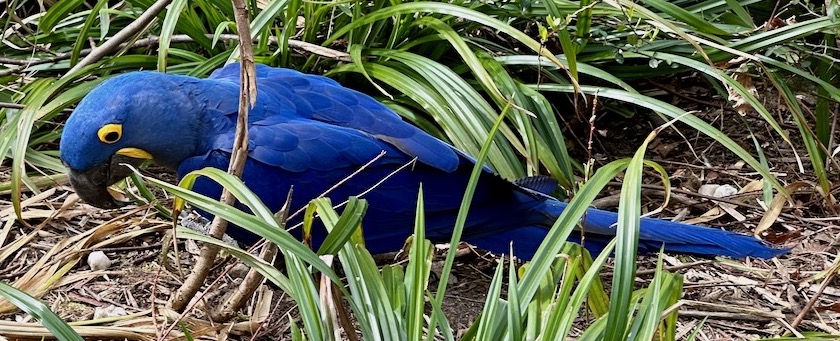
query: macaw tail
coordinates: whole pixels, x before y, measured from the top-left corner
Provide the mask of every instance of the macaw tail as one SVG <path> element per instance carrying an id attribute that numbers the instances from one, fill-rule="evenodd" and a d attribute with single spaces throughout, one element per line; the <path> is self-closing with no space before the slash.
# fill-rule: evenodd
<path id="1" fill-rule="evenodd" d="M 725 256 L 733 258 L 757 257 L 767 259 L 789 252 L 789 249 L 778 249 L 767 246 L 763 241 L 750 236 L 713 228 L 698 226 L 652 218 L 641 218 L 638 248 L 640 254 L 658 252 L 663 244 L 665 252 L 706 256 Z M 511 241 L 517 256 L 526 260 L 532 258 L 548 231 L 548 226 L 528 226 L 468 241 L 480 247 L 499 253 L 509 254 Z M 598 254 L 603 248 L 616 234 L 617 213 L 613 212 L 590 208 L 584 217 L 583 244 L 591 253 Z M 549 199 L 540 207 L 541 213 L 557 218 L 566 206 L 566 203 Z M 569 240 L 580 243 L 581 232 L 577 230 L 570 235 Z"/>

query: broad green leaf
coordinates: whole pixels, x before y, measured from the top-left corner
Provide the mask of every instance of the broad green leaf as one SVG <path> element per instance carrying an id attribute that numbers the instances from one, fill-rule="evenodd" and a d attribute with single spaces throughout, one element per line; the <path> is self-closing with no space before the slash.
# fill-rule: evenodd
<path id="1" fill-rule="evenodd" d="M 167 60 L 170 43 L 176 25 L 183 11 L 187 4 L 187 0 L 173 0 L 171 4 L 169 5 L 164 18 L 159 40 L 158 55 L 158 71 L 165 72 L 167 68 Z"/>
<path id="2" fill-rule="evenodd" d="M 79 32 L 74 44 L 73 49 L 71 53 L 70 64 L 74 65 L 79 61 L 80 53 L 86 42 L 90 30 L 96 18 L 100 18 L 100 25 L 103 27 L 107 27 L 107 21 L 102 20 L 103 16 L 108 19 L 107 14 L 103 15 L 100 11 L 107 5 L 107 0 L 98 0 L 90 12 Z M 100 32 L 100 38 L 104 39 L 105 34 L 107 33 L 107 29 L 103 28 L 104 32 Z"/>
<path id="3" fill-rule="evenodd" d="M 84 0 L 64 0 L 60 1 L 56 1 L 54 5 L 49 8 L 41 18 L 39 25 L 40 30 L 44 32 L 50 32 L 60 20 L 65 19 L 69 13 L 84 3 Z"/>

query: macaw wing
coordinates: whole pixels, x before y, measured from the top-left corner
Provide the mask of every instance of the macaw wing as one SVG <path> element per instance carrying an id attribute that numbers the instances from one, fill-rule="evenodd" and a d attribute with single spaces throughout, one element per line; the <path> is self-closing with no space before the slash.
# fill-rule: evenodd
<path id="1" fill-rule="evenodd" d="M 328 171 L 344 167 L 357 168 L 379 157 L 379 162 L 402 163 L 410 162 L 412 158 L 389 144 L 380 141 L 362 132 L 347 128 L 314 121 L 295 120 L 271 125 L 263 125 L 264 121 L 253 123 L 249 129 L 249 157 L 265 164 L 281 168 L 290 172 L 302 172 L 308 170 Z M 218 135 L 214 141 L 212 149 L 230 153 L 233 142 L 233 133 Z M 385 151 L 383 157 L 378 155 Z"/>
<path id="2" fill-rule="evenodd" d="M 377 139 L 388 143 L 411 157 L 417 157 L 419 161 L 439 169 L 450 172 L 455 170 L 462 160 L 452 147 L 404 121 L 394 112 L 368 95 L 343 87 L 333 80 L 323 76 L 304 74 L 293 70 L 257 65 L 257 87 L 259 93 L 257 107 L 252 113 L 254 125 L 275 126 L 297 119 L 306 119 L 346 128 L 357 130 Z M 239 83 L 239 64 L 231 64 L 213 72 L 208 79 Z"/>

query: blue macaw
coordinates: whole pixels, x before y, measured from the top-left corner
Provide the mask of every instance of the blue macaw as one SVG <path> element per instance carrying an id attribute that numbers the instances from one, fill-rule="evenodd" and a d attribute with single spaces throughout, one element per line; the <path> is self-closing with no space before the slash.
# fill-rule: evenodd
<path id="1" fill-rule="evenodd" d="M 292 205 L 300 208 L 372 160 L 372 164 L 331 191 L 328 196 L 338 201 L 364 192 L 382 180 L 388 178 L 363 196 L 370 203 L 362 224 L 367 248 L 373 253 L 397 251 L 412 232 L 419 184 L 424 186 L 427 237 L 434 242 L 448 242 L 474 161 L 471 157 L 407 123 L 387 107 L 367 95 L 341 86 L 332 79 L 286 69 L 257 65 L 257 101 L 249 116 L 249 152 L 242 180 L 271 210 L 279 210 L 293 185 Z M 149 159 L 182 175 L 206 167 L 227 168 L 233 142 L 239 95 L 239 64 L 231 64 L 215 71 L 206 79 L 152 72 L 133 72 L 107 79 L 84 98 L 67 121 L 61 138 L 60 155 L 69 172 L 72 186 L 83 200 L 95 206 L 112 207 L 117 204 L 105 188 L 130 174 L 121 163 L 137 164 Z M 511 242 L 516 256 L 529 260 L 566 204 L 547 195 L 554 187 L 534 178 L 514 184 L 485 169 L 480 177 L 462 239 L 496 253 L 508 253 Z M 771 258 L 788 251 L 769 247 L 756 238 L 721 230 L 643 217 L 640 231 L 639 252 L 657 251 L 664 244 L 666 251 L 689 254 Z M 585 218 L 586 247 L 597 251 L 615 235 L 616 213 L 590 208 Z M 220 196 L 220 185 L 200 177 L 192 189 L 210 197 Z M 232 225 L 227 233 L 241 243 L 256 243 L 258 236 Z M 312 238 L 317 247 L 326 234 L 317 230 Z M 415 159 L 415 165 L 402 167 Z"/>

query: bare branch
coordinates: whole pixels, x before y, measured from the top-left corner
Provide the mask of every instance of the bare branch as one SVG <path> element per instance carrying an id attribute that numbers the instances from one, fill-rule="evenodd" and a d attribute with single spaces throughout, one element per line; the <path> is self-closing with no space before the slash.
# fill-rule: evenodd
<path id="1" fill-rule="evenodd" d="M 307 53 L 316 55 L 327 58 L 348 62 L 353 62 L 349 53 L 333 49 L 304 41 L 289 39 L 288 46 L 296 50 L 300 53 Z M 5 76 L 20 72 L 27 68 L 32 66 L 57 62 L 71 58 L 71 53 L 63 53 L 52 57 L 40 59 L 24 59 L 0 58 L 0 64 L 11 65 L 17 66 L 0 71 L 0 76 Z M 137 40 L 130 44 L 122 42 L 119 46 L 120 50 L 127 47 L 131 48 L 157 46 L 159 42 L 159 37 L 155 36 L 151 36 L 147 38 Z M 188 43 L 195 42 L 193 38 L 185 34 L 172 35 L 171 43 Z M 239 41 L 239 36 L 231 34 L 222 34 L 217 39 L 221 41 Z M 92 51 L 92 49 L 84 49 L 80 51 L 80 56 L 88 56 Z M 277 38 L 273 36 L 269 38 L 269 44 L 277 44 Z M 209 38 L 214 38 L 213 34 L 205 34 Z M 254 42 L 259 42 L 259 38 Z"/>
<path id="2" fill-rule="evenodd" d="M 250 34 L 248 8 L 243 0 L 232 0 L 233 4 L 240 42 L 239 46 L 241 54 L 239 110 L 234 141 L 228 173 L 240 178 L 248 155 L 248 112 L 255 102 L 256 98 L 256 81 L 253 51 L 253 44 Z M 178 311 L 182 310 L 199 289 L 209 273 L 220 247 L 209 244 L 204 244 L 201 251 L 200 256 L 192 272 L 170 300 L 169 304 L 171 308 Z M 213 220 L 210 230 L 210 235 L 219 239 L 223 236 L 228 224 L 226 220 L 216 216 Z M 234 204 L 235 198 L 231 192 L 224 188 L 219 201 L 229 205 Z"/>
<path id="3" fill-rule="evenodd" d="M 101 45 L 93 50 L 83 59 L 69 70 L 65 75 L 66 76 L 74 73 L 80 69 L 97 61 L 117 48 L 123 43 L 147 27 L 164 8 L 170 4 L 171 0 L 159 0 L 151 6 L 134 21 L 121 30 Z"/>

